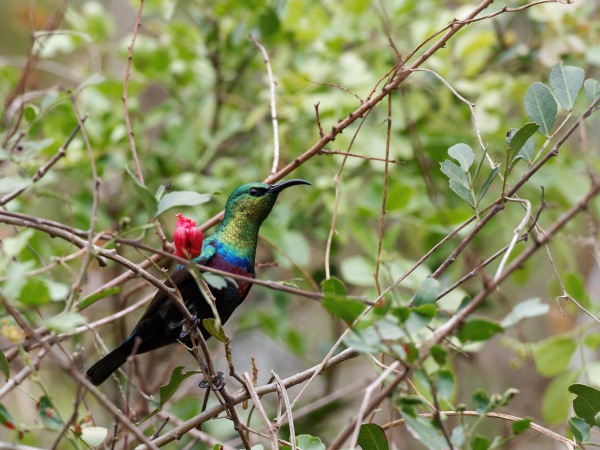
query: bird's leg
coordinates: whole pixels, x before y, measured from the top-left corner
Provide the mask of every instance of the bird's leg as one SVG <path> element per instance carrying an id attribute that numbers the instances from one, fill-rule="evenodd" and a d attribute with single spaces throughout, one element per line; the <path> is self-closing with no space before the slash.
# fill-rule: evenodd
<path id="1" fill-rule="evenodd" d="M 212 390 L 217 391 L 222 389 L 226 384 L 223 377 L 224 373 L 219 371 L 214 375 L 210 381 L 205 378 L 200 382 L 198 386 L 202 389 L 208 388 L 212 386 Z M 204 361 L 200 359 L 199 361 L 202 366 L 205 373 L 209 375 L 209 370 L 207 365 Z"/>

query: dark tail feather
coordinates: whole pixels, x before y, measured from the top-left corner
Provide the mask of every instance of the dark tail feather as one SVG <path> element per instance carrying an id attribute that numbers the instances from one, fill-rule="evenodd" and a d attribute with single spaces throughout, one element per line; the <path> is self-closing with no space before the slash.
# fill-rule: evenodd
<path id="1" fill-rule="evenodd" d="M 122 365 L 125 363 L 127 358 L 130 354 L 133 347 L 129 340 L 127 340 L 111 352 L 105 356 L 88 369 L 86 374 L 92 383 L 97 386 L 101 384 Z"/>

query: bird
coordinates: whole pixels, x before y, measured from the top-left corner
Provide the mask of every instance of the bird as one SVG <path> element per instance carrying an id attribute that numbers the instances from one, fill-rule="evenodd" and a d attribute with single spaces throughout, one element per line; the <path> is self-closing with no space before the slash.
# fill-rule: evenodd
<path id="1" fill-rule="evenodd" d="M 203 240 L 201 254 L 193 260 L 194 263 L 251 278 L 255 278 L 255 259 L 259 229 L 270 213 L 279 195 L 283 190 L 296 185 L 312 185 L 303 179 L 292 179 L 276 184 L 269 184 L 254 182 L 241 185 L 232 192 L 227 201 L 223 220 L 213 234 Z M 137 344 L 136 354 L 142 354 L 180 341 L 191 347 L 189 327 L 179 309 L 163 290 L 158 290 L 142 316 L 129 336 L 117 347 L 89 368 L 86 374 L 88 379 L 96 386 L 100 385 L 126 361 Z M 214 317 L 212 310 L 200 291 L 197 282 L 186 268 L 180 265 L 174 271 L 165 284 L 170 287 L 176 286 L 187 308 L 205 339 L 209 338 L 210 334 L 201 323 L 203 319 Z M 252 284 L 246 281 L 229 279 L 220 289 L 210 285 L 209 288 L 216 301 L 216 307 L 220 320 L 224 324 L 247 296 Z"/>

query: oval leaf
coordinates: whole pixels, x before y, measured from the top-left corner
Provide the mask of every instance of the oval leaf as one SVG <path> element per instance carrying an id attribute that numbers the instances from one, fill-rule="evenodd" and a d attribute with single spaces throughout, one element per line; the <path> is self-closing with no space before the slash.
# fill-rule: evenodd
<path id="1" fill-rule="evenodd" d="M 297 436 L 296 441 L 296 445 L 303 450 L 325 450 L 326 448 L 320 438 L 306 434 L 304 435 Z"/>
<path id="2" fill-rule="evenodd" d="M 516 133 L 510 138 L 509 142 L 509 146 L 511 150 L 511 156 L 517 154 L 528 140 L 539 129 L 539 125 L 533 122 L 529 122 L 516 131 Z"/>
<path id="3" fill-rule="evenodd" d="M 585 73 L 582 68 L 573 66 L 564 66 L 562 61 L 554 66 L 550 74 L 550 84 L 561 106 L 567 110 L 572 110 L 574 104 L 577 96 L 583 84 Z"/>
<path id="4" fill-rule="evenodd" d="M 363 450 L 389 450 L 389 445 L 388 440 L 383 429 L 379 425 L 371 423 L 366 423 L 361 425 L 357 442 Z"/>
<path id="5" fill-rule="evenodd" d="M 533 356 L 536 367 L 539 373 L 543 376 L 549 377 L 554 376 L 562 372 L 567 366 L 571 358 L 577 347 L 575 340 L 566 336 L 556 336 L 545 340 L 535 345 L 533 351 Z"/>
<path id="6" fill-rule="evenodd" d="M 154 196 L 145 186 L 141 184 L 137 177 L 133 174 L 129 168 L 125 168 L 128 174 L 134 184 L 135 189 L 146 211 L 150 217 L 155 216 L 157 206 L 157 202 Z"/>
<path id="7" fill-rule="evenodd" d="M 426 304 L 436 304 L 437 297 L 441 290 L 440 282 L 436 279 L 431 277 L 427 277 L 423 282 L 420 288 L 417 292 L 414 300 L 413 305 L 417 307 Z"/>
<path id="8" fill-rule="evenodd" d="M 584 83 L 584 88 L 586 93 L 586 97 L 590 104 L 593 104 L 600 95 L 600 82 L 594 79 L 587 79 Z"/>
<path id="9" fill-rule="evenodd" d="M 463 342 L 473 341 L 475 342 L 488 340 L 496 334 L 500 333 L 504 330 L 498 323 L 485 319 L 471 318 L 460 329 L 458 335 L 459 339 Z"/>
<path id="10" fill-rule="evenodd" d="M 579 443 L 587 441 L 589 438 L 589 431 L 591 427 L 588 423 L 584 420 L 578 417 L 571 417 L 568 421 L 569 428 L 576 442 Z"/>
<path id="11" fill-rule="evenodd" d="M 194 206 L 208 202 L 211 198 L 211 194 L 202 194 L 192 191 L 177 191 L 168 193 L 162 197 L 158 204 L 154 217 L 155 218 L 159 216 L 167 210 L 177 206 Z"/>
<path id="12" fill-rule="evenodd" d="M 220 341 L 225 342 L 227 340 L 222 327 L 214 318 L 208 318 L 202 320 L 202 324 L 205 329 L 214 337 Z"/>
<path id="13" fill-rule="evenodd" d="M 539 130 L 544 136 L 549 136 L 551 131 L 554 126 L 558 109 L 556 101 L 550 89 L 544 84 L 540 82 L 534 82 L 528 89 L 526 93 L 524 102 L 525 110 L 530 120 L 536 123 L 540 126 Z"/>
<path id="14" fill-rule="evenodd" d="M 597 425 L 596 421 L 596 417 L 600 410 L 600 390 L 590 386 L 582 384 L 574 384 L 569 387 L 569 391 L 577 396 L 573 401 L 573 409 L 577 416 L 585 420 L 591 426 Z"/>
<path id="15" fill-rule="evenodd" d="M 346 298 L 346 289 L 342 281 L 335 277 L 331 277 L 322 282 L 324 296 L 322 302 L 323 306 L 336 317 L 338 317 L 348 323 L 352 323 L 365 310 L 365 305 L 358 301 Z"/>
<path id="16" fill-rule="evenodd" d="M 108 429 L 103 427 L 84 427 L 81 431 L 81 439 L 91 446 L 96 447 L 102 444 L 108 433 Z"/>
<path id="17" fill-rule="evenodd" d="M 448 152 L 449 156 L 450 156 L 458 161 L 462 170 L 465 172 L 467 172 L 473 163 L 475 159 L 475 155 L 472 149 L 469 145 L 463 143 L 459 143 L 449 148 Z"/>

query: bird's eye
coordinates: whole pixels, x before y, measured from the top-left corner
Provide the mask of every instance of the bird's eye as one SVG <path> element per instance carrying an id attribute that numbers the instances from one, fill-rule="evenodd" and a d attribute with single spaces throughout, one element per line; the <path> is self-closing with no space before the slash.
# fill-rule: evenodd
<path id="1" fill-rule="evenodd" d="M 256 188 L 251 188 L 249 191 L 249 195 L 254 197 L 258 197 L 262 194 L 261 193 L 260 189 Z"/>

